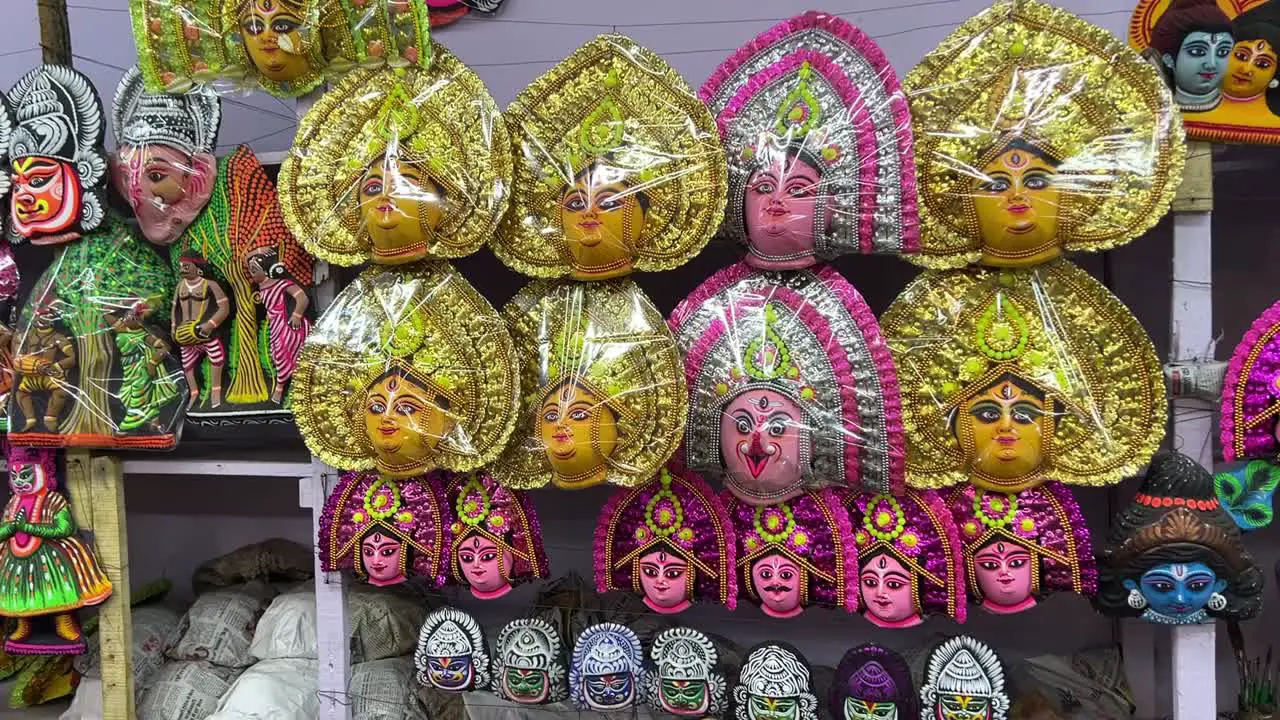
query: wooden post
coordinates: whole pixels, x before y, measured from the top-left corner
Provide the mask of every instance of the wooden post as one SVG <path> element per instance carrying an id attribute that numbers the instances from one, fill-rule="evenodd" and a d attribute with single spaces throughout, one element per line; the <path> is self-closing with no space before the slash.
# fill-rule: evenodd
<path id="1" fill-rule="evenodd" d="M 66 0 L 36 0 L 43 53 L 43 63 L 50 64 L 72 65 L 71 45 Z"/>
<path id="2" fill-rule="evenodd" d="M 347 603 L 347 584 L 345 576 L 339 572 L 324 572 L 320 565 L 319 554 L 315 552 L 315 588 L 318 660 L 317 692 L 320 699 L 320 720 L 351 720 L 351 704 L 347 699 L 351 675 L 350 641 L 351 633 Z M 300 505 L 312 508 L 313 530 L 318 531 L 321 516 L 327 497 L 337 483 L 338 472 L 314 457 L 311 477 L 300 478 L 299 497 Z"/>
<path id="3" fill-rule="evenodd" d="M 69 450 L 66 457 L 68 490 L 76 517 L 88 519 L 83 529 L 92 530 L 98 558 L 113 587 L 111 598 L 99 609 L 99 623 L 104 720 L 133 720 L 135 716 L 132 668 L 132 634 L 130 608 L 131 595 L 122 465 L 118 457 L 110 456 L 91 457 L 88 450 Z"/>

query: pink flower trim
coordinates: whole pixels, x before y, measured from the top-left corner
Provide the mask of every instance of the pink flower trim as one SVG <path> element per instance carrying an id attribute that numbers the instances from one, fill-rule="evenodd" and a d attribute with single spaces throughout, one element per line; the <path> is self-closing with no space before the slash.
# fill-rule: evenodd
<path id="1" fill-rule="evenodd" d="M 1263 337 L 1280 323 L 1280 302 L 1276 302 L 1255 320 L 1232 354 L 1224 383 L 1220 408 L 1220 437 L 1223 448 L 1224 461 L 1229 462 L 1245 459 L 1236 455 L 1235 448 L 1237 431 L 1234 416 L 1238 407 L 1247 403 L 1247 397 L 1237 397 L 1236 388 L 1240 383 L 1245 363 Z M 1238 431 L 1242 436 L 1247 457 L 1266 455 L 1276 451 L 1276 442 L 1271 433 L 1264 430 L 1265 436 L 1261 433 L 1252 437 L 1249 430 L 1242 428 Z M 1272 342 L 1280 341 L 1273 337 Z"/>

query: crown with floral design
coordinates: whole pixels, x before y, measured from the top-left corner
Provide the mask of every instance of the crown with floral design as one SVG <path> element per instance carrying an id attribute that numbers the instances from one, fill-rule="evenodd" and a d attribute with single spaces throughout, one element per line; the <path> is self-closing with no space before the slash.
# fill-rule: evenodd
<path id="1" fill-rule="evenodd" d="M 524 493 L 500 486 L 486 471 L 476 471 L 468 473 L 442 472 L 446 501 L 453 512 L 453 521 L 450 526 L 452 552 L 455 553 L 464 540 L 477 534 L 485 537 L 512 554 L 512 567 L 505 569 L 508 580 L 514 582 L 546 577 L 549 571 L 536 511 L 531 498 Z M 455 566 L 453 572 L 455 581 L 466 582 Z"/>
<path id="2" fill-rule="evenodd" d="M 815 396 L 815 389 L 805 381 L 800 360 L 793 354 L 786 341 L 776 329 L 780 311 L 775 304 L 766 302 L 763 307 L 764 324 L 762 336 L 753 334 L 741 348 L 740 362 L 728 368 L 728 377 L 715 385 L 715 391 L 720 397 L 735 394 L 735 390 L 742 386 L 758 383 L 766 383 L 786 386 L 793 397 L 806 402 L 812 401 Z"/>

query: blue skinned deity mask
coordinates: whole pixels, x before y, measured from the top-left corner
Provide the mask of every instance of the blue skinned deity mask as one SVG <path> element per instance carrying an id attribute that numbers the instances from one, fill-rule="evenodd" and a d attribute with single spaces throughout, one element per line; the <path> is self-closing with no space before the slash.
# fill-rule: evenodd
<path id="1" fill-rule="evenodd" d="M 474 666 L 471 656 L 462 656 L 458 657 L 427 657 L 428 677 L 435 687 L 445 690 L 461 690 L 470 688 L 474 678 Z"/>
<path id="2" fill-rule="evenodd" d="M 1185 37 L 1175 59 L 1165 53 L 1161 61 L 1172 70 L 1176 92 L 1203 99 L 1210 99 L 1218 95 L 1233 44 L 1232 34 L 1223 32 L 1215 33 L 1192 31 Z"/>
<path id="3" fill-rule="evenodd" d="M 620 673 L 616 674 L 592 675 L 584 676 L 587 699 L 592 706 L 599 709 L 612 709 L 629 706 L 634 698 L 634 677 L 629 673 Z"/>
<path id="4" fill-rule="evenodd" d="M 1147 605 L 1142 616 L 1146 620 L 1163 624 L 1192 624 L 1205 621 L 1207 617 L 1206 609 L 1213 595 L 1222 592 L 1227 586 L 1227 580 L 1218 578 L 1215 572 L 1203 562 L 1188 563 L 1169 563 L 1158 565 L 1145 572 L 1136 584 L 1133 580 L 1124 580 L 1124 586 L 1131 591 L 1137 590 L 1145 600 Z"/>

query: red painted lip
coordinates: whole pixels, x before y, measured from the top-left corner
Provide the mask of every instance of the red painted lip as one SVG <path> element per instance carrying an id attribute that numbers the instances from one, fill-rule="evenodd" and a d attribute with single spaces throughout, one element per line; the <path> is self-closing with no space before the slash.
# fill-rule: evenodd
<path id="1" fill-rule="evenodd" d="M 565 432 L 558 432 L 552 435 L 553 439 L 559 442 L 567 442 L 573 438 L 569 433 Z"/>
<path id="2" fill-rule="evenodd" d="M 379 433 L 386 436 L 391 436 L 397 433 L 398 429 L 393 427 L 391 428 L 379 427 Z"/>
<path id="3" fill-rule="evenodd" d="M 789 210 L 782 206 L 770 206 L 765 209 L 765 214 L 776 216 L 784 216 L 789 214 Z"/>
<path id="4" fill-rule="evenodd" d="M 1013 437 L 1004 436 L 996 437 L 996 441 L 1000 444 L 1004 446 L 1011 446 L 1017 443 L 1017 438 Z"/>
<path id="5" fill-rule="evenodd" d="M 1231 77 L 1234 81 L 1241 83 L 1247 83 L 1251 81 L 1251 76 L 1243 76 L 1236 74 L 1232 74 Z"/>
<path id="6" fill-rule="evenodd" d="M 381 213 L 392 213 L 395 209 L 395 205 L 389 202 L 385 202 L 377 205 L 377 211 Z"/>
<path id="7" fill-rule="evenodd" d="M 1016 204 L 1008 206 L 1008 211 L 1015 214 L 1021 214 L 1030 211 L 1031 207 L 1025 204 Z"/>
<path id="8" fill-rule="evenodd" d="M 1207 72 L 1202 72 L 1197 74 L 1203 79 L 1210 80 L 1217 77 L 1217 73 Z"/>
<path id="9" fill-rule="evenodd" d="M 599 221 L 593 220 L 585 220 L 577 224 L 581 228 L 591 230 L 600 227 L 603 223 Z"/>

